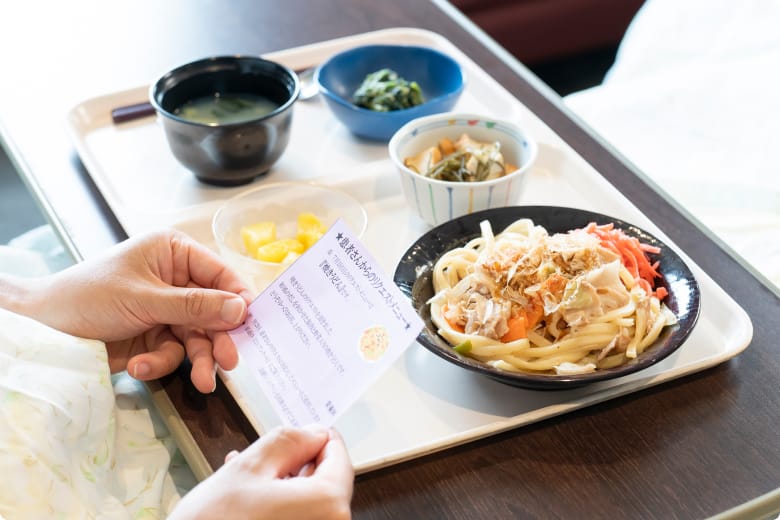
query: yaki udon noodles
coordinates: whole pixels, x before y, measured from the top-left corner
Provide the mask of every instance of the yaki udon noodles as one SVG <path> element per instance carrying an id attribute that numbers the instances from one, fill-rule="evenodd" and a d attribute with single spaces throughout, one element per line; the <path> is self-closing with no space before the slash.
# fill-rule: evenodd
<path id="1" fill-rule="evenodd" d="M 495 237 L 488 221 L 481 222 L 481 236 L 443 255 L 434 266 L 433 283 L 435 295 L 429 300 L 432 319 L 440 334 L 459 352 L 502 370 L 555 375 L 572 375 L 618 366 L 636 357 L 656 340 L 664 327 L 676 323 L 676 317 L 662 302 L 668 292 L 664 287 L 656 287 L 658 262 L 651 264 L 648 255 L 660 253 L 658 248 L 644 244 L 610 224 L 597 226 L 594 222 L 583 228 L 551 235 L 527 218 L 515 221 Z"/>

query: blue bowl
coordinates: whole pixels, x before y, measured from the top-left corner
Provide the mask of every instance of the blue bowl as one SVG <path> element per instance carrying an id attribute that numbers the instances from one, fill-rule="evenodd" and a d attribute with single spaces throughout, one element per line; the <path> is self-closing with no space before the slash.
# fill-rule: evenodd
<path id="1" fill-rule="evenodd" d="M 315 79 L 327 104 L 335 116 L 356 135 L 373 140 L 388 141 L 399 128 L 411 120 L 422 116 L 449 111 L 455 104 L 465 88 L 465 77 L 460 65 L 452 58 L 436 50 L 426 47 L 399 45 L 371 45 L 353 48 L 334 55 L 315 70 Z M 383 68 L 390 68 L 407 81 L 415 81 L 420 85 L 425 102 L 410 108 L 386 112 L 378 112 L 356 106 L 352 101 L 352 95 L 362 83 L 367 75 Z"/>

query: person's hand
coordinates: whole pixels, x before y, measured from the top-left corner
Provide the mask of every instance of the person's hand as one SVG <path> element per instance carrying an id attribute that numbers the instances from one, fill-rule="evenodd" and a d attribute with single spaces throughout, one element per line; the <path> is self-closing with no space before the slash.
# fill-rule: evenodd
<path id="1" fill-rule="evenodd" d="M 254 519 L 347 519 L 351 518 L 350 505 L 353 488 L 354 473 L 343 439 L 333 430 L 327 430 L 319 425 L 297 429 L 284 427 L 271 430 L 241 453 L 234 452 L 228 455 L 223 466 L 185 495 L 170 515 L 169 519 L 218 519 L 231 518 Z"/>
<path id="2" fill-rule="evenodd" d="M 183 233 L 171 230 L 158 232 L 127 240 L 111 249 L 101 258 L 84 262 L 36 282 L 28 292 L 23 313 L 65 333 L 106 342 L 111 372 L 124 370 L 141 381 L 155 379 L 174 371 L 184 359 L 185 351 L 192 363 L 192 382 L 201 392 L 212 392 L 216 386 L 215 363 L 229 371 L 238 363 L 237 351 L 226 332 L 240 325 L 245 318 L 251 295 L 237 274 L 228 268 L 218 256 Z"/>

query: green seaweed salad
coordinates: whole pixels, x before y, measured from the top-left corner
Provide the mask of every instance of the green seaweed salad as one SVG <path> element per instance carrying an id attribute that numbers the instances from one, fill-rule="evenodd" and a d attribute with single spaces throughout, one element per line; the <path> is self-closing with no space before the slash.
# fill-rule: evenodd
<path id="1" fill-rule="evenodd" d="M 375 111 L 384 112 L 409 108 L 423 103 L 424 99 L 419 85 L 414 81 L 409 81 L 400 77 L 395 71 L 385 68 L 372 73 L 368 74 L 360 86 L 353 95 L 353 103 L 358 106 Z"/>

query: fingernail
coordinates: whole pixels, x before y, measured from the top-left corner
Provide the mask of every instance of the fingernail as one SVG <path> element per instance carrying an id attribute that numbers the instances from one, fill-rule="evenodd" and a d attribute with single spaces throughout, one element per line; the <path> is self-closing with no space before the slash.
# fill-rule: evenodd
<path id="1" fill-rule="evenodd" d="M 134 367 L 133 373 L 133 377 L 137 379 L 146 377 L 150 374 L 151 370 L 150 366 L 146 363 L 137 363 Z"/>
<path id="2" fill-rule="evenodd" d="M 310 477 L 313 473 L 315 469 L 315 465 L 313 463 L 309 462 L 308 462 L 301 467 L 296 476 L 299 477 Z"/>
<path id="3" fill-rule="evenodd" d="M 217 374 L 217 365 L 215 364 L 213 369 L 212 376 L 213 382 L 213 386 L 210 392 L 211 393 L 215 392 L 217 387 L 216 372 Z"/>
<path id="4" fill-rule="evenodd" d="M 232 298 L 225 301 L 222 307 L 220 316 L 223 321 L 230 323 L 237 323 L 241 320 L 245 306 L 245 302 L 240 298 Z"/>
<path id="5" fill-rule="evenodd" d="M 312 433 L 322 435 L 329 435 L 329 429 L 321 424 L 315 423 L 310 424 L 306 425 L 302 428 L 309 431 Z"/>
<path id="6" fill-rule="evenodd" d="M 239 454 L 240 453 L 236 450 L 231 450 L 225 457 L 225 463 L 229 462 L 231 460 Z"/>

